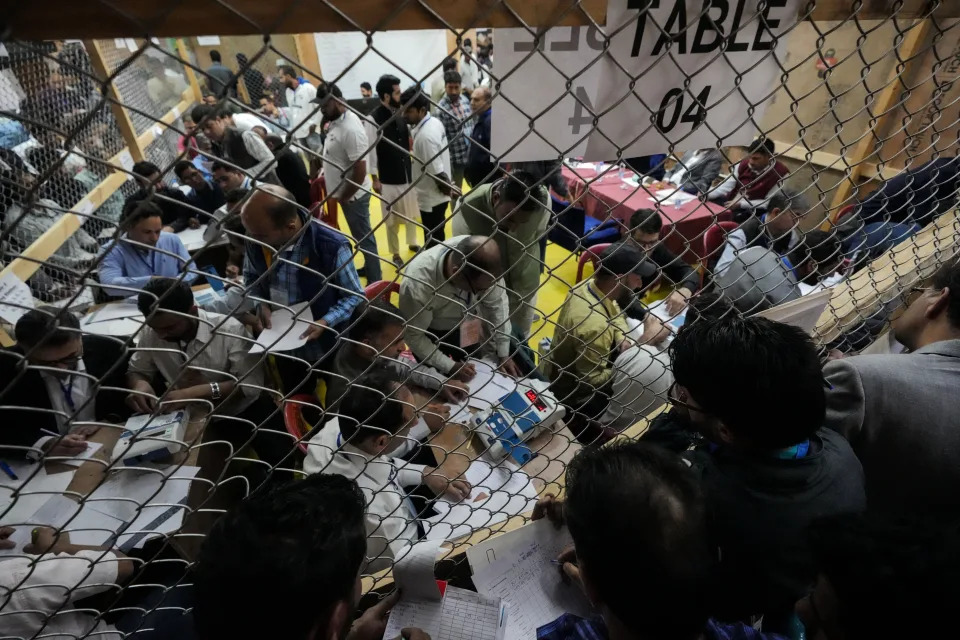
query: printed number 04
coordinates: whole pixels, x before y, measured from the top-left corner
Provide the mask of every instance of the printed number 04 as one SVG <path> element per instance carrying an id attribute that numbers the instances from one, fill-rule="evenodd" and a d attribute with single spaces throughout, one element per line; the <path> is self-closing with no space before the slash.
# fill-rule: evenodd
<path id="1" fill-rule="evenodd" d="M 674 129 L 678 122 L 691 124 L 691 130 L 695 129 L 705 121 L 707 113 L 706 106 L 712 86 L 708 85 L 704 87 L 696 97 L 694 102 L 680 115 L 683 108 L 685 98 L 689 96 L 688 92 L 680 88 L 674 88 L 667 92 L 662 99 L 660 107 L 655 116 L 654 120 L 657 127 L 662 133 L 668 133 Z M 666 117 L 669 111 L 669 119 Z"/>

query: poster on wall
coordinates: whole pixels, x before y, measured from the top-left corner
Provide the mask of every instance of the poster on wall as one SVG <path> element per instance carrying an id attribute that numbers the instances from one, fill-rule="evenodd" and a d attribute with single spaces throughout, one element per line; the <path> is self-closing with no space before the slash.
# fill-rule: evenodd
<path id="1" fill-rule="evenodd" d="M 518 161 L 554 158 L 564 155 L 594 161 L 645 155 L 716 146 L 719 139 L 725 145 L 747 144 L 755 135 L 764 110 L 781 83 L 784 38 L 797 22 L 798 0 L 609 0 L 606 27 L 549 28 L 537 45 L 527 29 L 498 29 L 494 75 L 501 79 L 499 99 L 495 100 L 492 150 L 503 160 Z M 605 48 L 606 33 L 613 34 Z"/>
<path id="2" fill-rule="evenodd" d="M 367 34 L 360 32 L 314 33 L 320 66 L 325 80 L 335 82 L 347 99 L 361 99 L 360 86 L 361 82 L 368 82 L 375 87 L 378 78 L 385 74 L 391 74 L 401 78 L 401 87 L 405 88 L 419 82 L 424 82 L 427 87 L 434 76 L 438 76 L 441 63 L 447 55 L 446 30 L 399 30 L 373 33 L 371 45 L 367 45 Z"/>

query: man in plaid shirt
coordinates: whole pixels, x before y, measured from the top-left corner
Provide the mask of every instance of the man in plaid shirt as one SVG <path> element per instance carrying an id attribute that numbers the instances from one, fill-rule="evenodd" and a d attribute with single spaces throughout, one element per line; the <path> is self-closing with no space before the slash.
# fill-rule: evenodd
<path id="1" fill-rule="evenodd" d="M 443 124 L 446 131 L 453 183 L 459 191 L 462 186 L 465 168 L 467 160 L 468 144 L 467 139 L 473 124 L 468 124 L 472 114 L 469 99 L 461 93 L 461 75 L 456 71 L 444 72 L 445 94 L 438 104 L 436 115 Z"/>

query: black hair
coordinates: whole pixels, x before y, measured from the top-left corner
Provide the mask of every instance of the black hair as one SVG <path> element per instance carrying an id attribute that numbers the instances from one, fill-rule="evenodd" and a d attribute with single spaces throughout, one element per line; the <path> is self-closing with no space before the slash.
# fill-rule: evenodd
<path id="1" fill-rule="evenodd" d="M 722 319 L 704 320 L 683 326 L 669 348 L 675 381 L 684 387 L 705 413 L 718 419 L 737 436 L 764 450 L 774 450 L 797 444 L 812 436 L 823 424 L 826 406 L 825 385 L 817 349 L 808 335 L 796 327 L 758 317 L 742 318 L 735 314 L 726 314 Z"/>
<path id="2" fill-rule="evenodd" d="M 783 185 L 773 193 L 768 200 L 768 211 L 772 211 L 776 210 L 783 211 L 789 210 L 795 215 L 802 216 L 810 210 L 810 205 L 805 195 L 799 190 L 789 185 Z"/>
<path id="3" fill-rule="evenodd" d="M 146 178 L 154 174 L 161 173 L 159 167 L 154 163 L 147 161 L 141 161 L 134 164 L 131 170 L 133 174 L 141 177 Z"/>
<path id="4" fill-rule="evenodd" d="M 188 313 L 195 303 L 193 293 L 189 285 L 181 279 L 161 277 L 154 277 L 146 284 L 138 295 L 137 300 L 138 310 L 147 318 L 156 310 Z"/>
<path id="5" fill-rule="evenodd" d="M 177 162 L 174 168 L 174 171 L 178 178 L 182 178 L 185 171 L 192 168 L 195 168 L 192 162 L 186 160 L 182 160 Z"/>
<path id="6" fill-rule="evenodd" d="M 211 166 L 211 174 L 219 170 L 223 170 L 238 173 L 243 173 L 243 171 L 237 167 L 233 165 L 220 160 L 215 160 Z"/>
<path id="7" fill-rule="evenodd" d="M 348 338 L 355 342 L 360 342 L 392 326 L 403 326 L 405 321 L 399 309 L 389 302 L 382 300 L 378 300 L 368 303 L 362 303 L 355 308 L 351 316 L 349 324 Z"/>
<path id="8" fill-rule="evenodd" d="M 512 203 L 520 212 L 534 212 L 543 204 L 537 199 L 540 188 L 534 176 L 527 172 L 520 170 L 515 170 L 506 174 L 500 182 L 498 190 L 502 201 Z"/>
<path id="9" fill-rule="evenodd" d="M 451 71 L 455 71 L 457 67 L 457 60 L 452 57 L 447 57 L 442 64 L 442 71 L 445 72 Z"/>
<path id="10" fill-rule="evenodd" d="M 636 637 L 693 640 L 702 633 L 709 615 L 708 603 L 710 575 L 713 564 L 707 541 L 704 502 L 699 485 L 693 473 L 678 456 L 649 443 L 624 441 L 606 447 L 582 449 L 567 467 L 565 516 L 584 575 L 595 588 L 599 599 Z M 619 553 L 616 544 L 611 544 L 611 534 L 629 545 L 629 553 Z M 645 580 L 635 580 L 638 575 L 646 576 Z"/>
<path id="11" fill-rule="evenodd" d="M 342 92 L 336 84 L 322 82 L 317 88 L 317 93 L 313 102 L 317 103 L 331 96 L 338 98 L 342 98 L 343 96 Z"/>
<path id="12" fill-rule="evenodd" d="M 292 77 L 297 78 L 298 74 L 294 67 L 290 65 L 283 65 L 278 68 L 282 74 L 288 75 Z"/>
<path id="13" fill-rule="evenodd" d="M 222 57 L 218 50 L 210 50 L 209 55 L 211 61 L 219 63 L 222 62 Z"/>
<path id="14" fill-rule="evenodd" d="M 462 84 L 462 77 L 460 73 L 454 70 L 444 72 L 443 77 L 444 84 Z"/>
<path id="15" fill-rule="evenodd" d="M 847 640 L 872 640 L 879 638 L 933 637 L 954 625 L 954 607 L 960 596 L 960 536 L 955 522 L 950 524 L 929 522 L 922 518 L 898 519 L 874 514 L 837 515 L 815 521 L 810 527 L 809 541 L 820 575 L 826 579 L 836 595 L 838 623 Z"/>
<path id="16" fill-rule="evenodd" d="M 419 85 L 414 85 L 403 91 L 400 102 L 404 109 L 430 109 L 430 101 Z"/>
<path id="17" fill-rule="evenodd" d="M 365 500 L 356 483 L 340 475 L 315 474 L 268 491 L 255 493 L 216 521 L 204 541 L 192 577 L 195 587 L 194 624 L 200 638 L 207 640 L 222 638 L 247 639 L 273 637 L 289 640 L 304 640 L 319 628 L 324 628 L 335 605 L 342 600 L 353 606 L 353 591 L 366 551 Z M 274 585 L 267 589 L 252 589 L 252 585 Z M 306 607 L 302 598 L 290 594 L 299 594 L 310 599 Z"/>
<path id="18" fill-rule="evenodd" d="M 146 219 L 156 217 L 163 218 L 163 212 L 161 208 L 157 203 L 147 200 L 130 201 L 130 208 L 125 207 L 123 218 L 120 222 L 121 229 L 129 229 Z"/>
<path id="19" fill-rule="evenodd" d="M 214 107 L 212 105 L 200 104 L 192 108 L 190 113 L 191 117 L 196 124 L 198 124 L 205 118 L 210 117 L 212 118 L 215 111 Z"/>
<path id="20" fill-rule="evenodd" d="M 960 327 L 960 261 L 956 260 L 952 260 L 941 267 L 934 275 L 931 282 L 932 286 L 941 290 L 949 287 L 949 293 L 947 313 L 948 320 L 953 327 Z"/>
<path id="21" fill-rule="evenodd" d="M 788 254 L 788 259 L 793 268 L 798 269 L 810 259 L 818 265 L 826 265 L 832 261 L 838 263 L 842 257 L 842 251 L 841 242 L 836 233 L 816 230 L 806 232 L 802 239 Z"/>
<path id="22" fill-rule="evenodd" d="M 393 94 L 393 88 L 401 83 L 400 79 L 394 75 L 386 74 L 379 78 L 376 85 L 376 91 L 378 98 L 382 100 L 385 95 L 389 96 Z"/>
<path id="23" fill-rule="evenodd" d="M 269 146 L 273 143 L 275 151 L 280 151 L 281 147 L 283 147 L 284 142 L 282 138 L 278 135 L 274 134 L 269 134 L 264 138 L 264 142 Z"/>
<path id="24" fill-rule="evenodd" d="M 370 83 L 365 81 L 360 84 L 361 89 L 366 89 L 364 90 L 372 91 L 372 87 Z"/>
<path id="25" fill-rule="evenodd" d="M 249 189 L 241 187 L 236 188 L 228 191 L 224 195 L 226 204 L 230 205 L 234 205 L 242 202 L 249 192 Z"/>
<path id="26" fill-rule="evenodd" d="M 768 138 L 758 138 L 752 142 L 748 148 L 748 154 L 758 153 L 773 156 L 775 152 L 775 146 L 773 141 Z"/>
<path id="27" fill-rule="evenodd" d="M 402 386 L 394 373 L 382 366 L 375 364 L 372 369 L 350 385 L 340 402 L 339 409 L 339 428 L 344 441 L 356 445 L 368 440 L 388 433 L 392 435 L 400 431 L 403 426 L 403 416 L 404 404 L 396 398 L 397 390 Z"/>
<path id="28" fill-rule="evenodd" d="M 662 228 L 663 224 L 660 214 L 656 211 L 651 209 L 638 209 L 632 214 L 629 224 L 631 231 L 640 231 L 644 233 L 654 233 L 659 234 Z"/>
<path id="29" fill-rule="evenodd" d="M 649 286 L 656 278 L 659 272 L 659 268 L 647 258 L 645 252 L 631 243 L 615 243 L 602 251 L 596 267 L 596 273 L 606 277 L 626 275 L 632 273 L 641 276 L 644 287 Z"/>
<path id="30" fill-rule="evenodd" d="M 21 347 L 30 348 L 38 346 L 49 346 L 58 347 L 81 337 L 79 319 L 71 312 L 54 307 L 45 306 L 29 310 L 17 320 L 14 330 L 15 339 Z"/>
<path id="31" fill-rule="evenodd" d="M 691 298 L 683 325 L 691 324 L 701 319 L 708 321 L 714 320 L 736 313 L 736 309 L 729 299 L 715 289 L 703 289 Z"/>
<path id="32" fill-rule="evenodd" d="M 469 38 L 465 38 L 463 41 L 463 45 L 466 46 L 473 46 L 472 40 Z"/>

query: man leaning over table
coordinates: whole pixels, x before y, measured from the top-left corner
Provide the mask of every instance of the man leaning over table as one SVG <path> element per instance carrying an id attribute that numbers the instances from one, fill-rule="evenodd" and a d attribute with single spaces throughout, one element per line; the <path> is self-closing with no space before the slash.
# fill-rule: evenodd
<path id="1" fill-rule="evenodd" d="M 18 320 L 15 327 L 16 346 L 0 351 L 0 456 L 26 456 L 39 450 L 50 456 L 76 456 L 87 449 L 87 437 L 97 431 L 97 426 L 89 423 L 95 421 L 118 421 L 130 414 L 124 405 L 124 380 L 127 356 L 121 342 L 115 339 L 81 333 L 79 319 L 70 312 L 52 307 L 44 307 L 28 311 Z"/>
<path id="2" fill-rule="evenodd" d="M 121 222 L 122 235 L 106 247 L 99 268 L 99 281 L 108 295 L 123 297 L 133 295 L 154 277 L 178 277 L 185 272 L 184 281 L 192 284 L 200 274 L 188 271 L 193 265 L 189 254 L 179 237 L 175 234 L 162 231 L 162 212 L 156 204 L 142 200 L 128 211 Z"/>
<path id="3" fill-rule="evenodd" d="M 520 371 L 510 355 L 510 333 L 509 306 L 502 276 L 503 268 L 499 247 L 493 239 L 483 236 L 457 236 L 418 254 L 408 265 L 400 288 L 399 307 L 407 321 L 405 333 L 406 341 L 419 362 L 457 380 L 469 383 L 476 375 L 475 367 L 465 360 L 469 353 L 489 351 L 495 357 L 502 372 L 519 377 Z"/>
<path id="4" fill-rule="evenodd" d="M 550 200 L 546 188 L 536 184 L 532 176 L 524 172 L 515 171 L 490 184 L 480 185 L 465 195 L 453 219 L 453 232 L 457 235 L 472 234 L 492 237 L 498 246 L 502 262 L 506 267 L 503 277 L 509 303 L 511 325 L 515 336 L 523 343 L 529 335 L 535 311 L 533 306 L 540 283 L 540 238 L 545 234 L 550 217 Z"/>
<path id="5" fill-rule="evenodd" d="M 248 238 L 244 266 L 244 276 L 248 296 L 254 296 L 264 329 L 271 328 L 272 307 L 293 305 L 304 302 L 310 302 L 309 309 L 315 322 L 305 334 L 306 344 L 275 359 L 285 391 L 289 394 L 306 382 L 305 390 L 313 394 L 319 374 L 316 368 L 322 358 L 331 352 L 339 335 L 345 328 L 354 309 L 365 297 L 353 260 L 353 252 L 346 236 L 299 210 L 291 193 L 284 188 L 273 185 L 262 185 L 248 198 L 241 211 L 241 218 Z"/>

